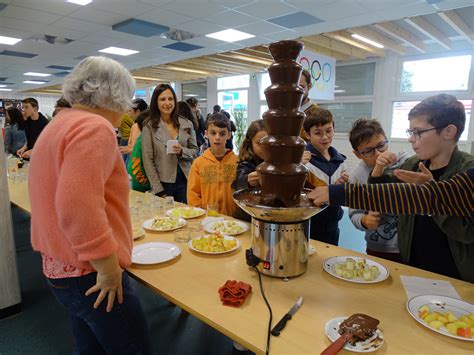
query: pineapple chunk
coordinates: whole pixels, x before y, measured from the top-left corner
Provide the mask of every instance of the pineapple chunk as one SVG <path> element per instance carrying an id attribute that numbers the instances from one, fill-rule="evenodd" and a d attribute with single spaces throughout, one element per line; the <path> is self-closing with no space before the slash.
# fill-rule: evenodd
<path id="1" fill-rule="evenodd" d="M 428 325 L 433 328 L 438 329 L 440 329 L 444 324 L 438 320 L 436 320 L 429 322 Z"/>

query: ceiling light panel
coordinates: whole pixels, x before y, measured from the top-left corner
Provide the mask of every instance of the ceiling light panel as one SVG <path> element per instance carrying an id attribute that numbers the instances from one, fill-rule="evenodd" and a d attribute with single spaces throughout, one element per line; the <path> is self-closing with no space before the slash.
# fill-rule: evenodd
<path id="1" fill-rule="evenodd" d="M 43 81 L 31 80 L 26 80 L 28 81 L 23 81 L 23 83 L 28 84 L 43 84 L 47 83 L 47 81 Z"/>
<path id="2" fill-rule="evenodd" d="M 353 35 L 352 33 L 352 37 L 364 42 L 378 48 L 384 48 L 384 45 L 380 44 L 381 43 L 376 42 L 365 37 L 354 33 Z"/>
<path id="3" fill-rule="evenodd" d="M 29 76 L 46 77 L 51 76 L 51 74 L 44 73 L 32 72 L 27 72 L 22 75 Z"/>
<path id="4" fill-rule="evenodd" d="M 255 37 L 255 35 L 240 31 L 233 29 L 228 29 L 226 30 L 225 30 L 209 34 L 206 35 L 206 37 L 212 38 L 227 42 L 234 42 L 238 41 Z"/>
<path id="5" fill-rule="evenodd" d="M 122 48 L 118 47 L 115 47 L 111 46 L 113 47 L 109 47 L 99 50 L 99 52 L 117 55 L 124 56 L 128 56 L 134 54 L 139 53 L 139 51 Z"/>
<path id="6" fill-rule="evenodd" d="M 6 88 L 0 88 L 0 91 L 12 91 L 12 89 Z"/>
<path id="7" fill-rule="evenodd" d="M 10 45 L 14 45 L 22 40 L 22 39 L 15 38 L 11 37 L 4 36 L 0 36 L 0 44 Z"/>
<path id="8" fill-rule="evenodd" d="M 65 1 L 67 2 L 79 5 L 84 6 L 92 2 L 92 0 L 69 0 Z"/>

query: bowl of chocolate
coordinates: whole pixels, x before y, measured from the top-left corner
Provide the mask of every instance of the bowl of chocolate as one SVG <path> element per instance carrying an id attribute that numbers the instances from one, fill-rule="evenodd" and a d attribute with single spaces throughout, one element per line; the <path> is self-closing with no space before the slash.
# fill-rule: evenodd
<path id="1" fill-rule="evenodd" d="M 325 333 L 332 342 L 321 354 L 327 355 L 336 354 L 343 348 L 350 351 L 357 352 L 372 352 L 377 350 L 384 344 L 384 339 L 382 331 L 378 327 L 380 321 L 363 313 L 354 314 L 349 317 L 336 317 L 327 322 L 325 328 Z"/>

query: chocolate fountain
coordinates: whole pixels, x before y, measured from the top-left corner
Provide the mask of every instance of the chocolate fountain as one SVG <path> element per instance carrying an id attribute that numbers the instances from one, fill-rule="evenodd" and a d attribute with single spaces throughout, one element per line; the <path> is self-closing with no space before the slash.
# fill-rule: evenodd
<path id="1" fill-rule="evenodd" d="M 236 191 L 233 196 L 237 205 L 252 216 L 252 246 L 247 252 L 247 264 L 254 266 L 258 264 L 259 270 L 266 275 L 286 278 L 300 275 L 306 271 L 308 259 L 309 219 L 323 209 L 313 205 L 306 197 L 307 190 L 303 189 L 308 170 L 300 161 L 306 144 L 299 136 L 305 116 L 304 112 L 299 111 L 304 91 L 298 84 L 303 68 L 295 61 L 303 48 L 303 43 L 295 41 L 279 41 L 268 46 L 274 62 L 268 69 L 272 85 L 265 90 L 265 94 L 269 109 L 262 115 L 268 136 L 261 138 L 264 161 L 257 168 L 260 184 L 260 189 L 245 189 Z"/>

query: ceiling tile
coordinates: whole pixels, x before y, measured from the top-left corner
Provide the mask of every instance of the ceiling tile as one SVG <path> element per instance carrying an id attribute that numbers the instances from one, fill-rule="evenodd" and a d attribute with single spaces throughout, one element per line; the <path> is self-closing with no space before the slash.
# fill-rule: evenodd
<path id="1" fill-rule="evenodd" d="M 169 27 L 153 23 L 146 21 L 135 19 L 129 19 L 120 23 L 117 23 L 112 26 L 112 30 L 115 31 L 131 34 L 136 36 L 145 37 L 150 37 L 158 35 L 165 32 L 169 32 Z"/>
<path id="2" fill-rule="evenodd" d="M 264 20 L 285 15 L 299 11 L 295 7 L 279 2 L 272 2 L 271 4 L 268 2 L 262 1 L 260 2 L 253 3 L 239 7 L 235 10 L 239 12 L 259 18 Z"/>
<path id="3" fill-rule="evenodd" d="M 241 45 L 244 47 L 250 47 L 259 45 L 263 44 L 268 43 L 268 39 L 260 37 L 253 37 L 255 38 L 251 38 L 244 40 L 236 42 L 234 42 Z"/>
<path id="4" fill-rule="evenodd" d="M 163 1 L 151 0 L 149 4 L 144 1 L 128 0 L 95 0 L 87 6 L 96 9 L 98 9 L 126 16 L 129 18 L 135 17 L 139 15 L 144 14 L 154 9 L 161 4 L 172 0 Z"/>
<path id="5" fill-rule="evenodd" d="M 2 17 L 0 12 L 0 23 L 2 27 L 10 28 L 11 29 L 22 30 L 35 33 L 42 33 L 40 32 L 39 32 L 44 26 L 45 25 L 37 22 L 34 22 L 26 21 L 18 19 L 5 17 Z"/>
<path id="6" fill-rule="evenodd" d="M 286 30 L 288 31 L 284 31 L 272 34 L 267 35 L 263 36 L 271 41 L 277 41 L 282 40 L 293 39 L 298 37 L 298 33 L 294 31 L 290 30 Z"/>
<path id="7" fill-rule="evenodd" d="M 357 2 L 361 7 L 367 11 L 373 12 L 378 11 L 384 10 L 388 10 L 394 7 L 398 7 L 406 5 L 412 4 L 419 1 L 413 0 L 386 0 L 382 1 L 378 0 L 357 0 Z"/>
<path id="8" fill-rule="evenodd" d="M 319 6 L 308 6 L 304 11 L 323 20 L 328 21 L 333 21 L 339 19 L 357 15 L 360 14 L 367 13 L 367 10 L 354 1 L 334 0 L 329 3 L 323 4 Z"/>
<path id="9" fill-rule="evenodd" d="M 233 10 L 230 10 L 219 14 L 215 14 L 205 18 L 206 21 L 227 27 L 231 27 L 231 28 L 248 24 L 256 22 L 256 18 L 237 12 Z"/>
<path id="10" fill-rule="evenodd" d="M 39 54 L 24 52 L 8 50 L 4 50 L 0 52 L 0 55 L 5 56 L 17 57 L 22 58 L 32 58 L 38 55 Z"/>
<path id="11" fill-rule="evenodd" d="M 260 22 L 256 22 L 249 24 L 237 27 L 234 29 L 241 31 L 252 34 L 258 36 L 259 36 L 271 33 L 279 32 L 286 29 L 287 28 L 281 27 L 283 26 L 276 25 L 266 21 L 258 21 Z"/>
<path id="12" fill-rule="evenodd" d="M 64 17 L 58 21 L 54 23 L 54 26 L 59 27 L 63 27 L 69 29 L 76 30 L 88 33 L 101 31 L 111 27 L 111 26 L 102 25 L 92 22 L 72 18 Z"/>
<path id="13" fill-rule="evenodd" d="M 212 47 L 217 45 L 222 44 L 222 41 L 216 39 L 203 36 L 199 36 L 201 37 L 197 37 L 184 41 L 187 43 L 189 43 L 205 47 Z"/>
<path id="14" fill-rule="evenodd" d="M 88 33 L 82 31 L 69 29 L 52 25 L 48 25 L 40 29 L 37 33 L 47 34 L 48 35 L 59 36 L 75 40 L 79 39 L 87 35 Z"/>
<path id="15" fill-rule="evenodd" d="M 136 17 L 138 19 L 155 23 L 162 25 L 171 27 L 175 27 L 183 23 L 189 22 L 193 20 L 193 18 L 188 16 L 161 9 L 155 9 L 157 10 L 152 10 L 146 13 Z"/>
<path id="16" fill-rule="evenodd" d="M 79 6 L 75 4 L 69 3 L 65 1 L 49 0 L 40 0 L 42 1 L 34 0 L 14 0 L 14 5 L 30 9 L 34 9 L 43 11 L 54 14 L 61 15 L 67 15 L 77 10 Z M 2 0 L 3 3 L 6 0 Z"/>
<path id="17" fill-rule="evenodd" d="M 188 43 L 182 42 L 177 42 L 163 46 L 163 48 L 166 48 L 184 52 L 188 52 L 202 48 L 201 46 L 196 45 Z"/>
<path id="18" fill-rule="evenodd" d="M 472 6 L 473 4 L 472 0 L 458 0 L 454 1 L 450 0 L 451 1 L 445 1 L 431 5 L 436 9 L 438 9 L 442 11 L 457 8 Z"/>
<path id="19" fill-rule="evenodd" d="M 235 8 L 251 3 L 257 2 L 257 0 L 210 0 L 211 3 L 218 4 L 222 6 L 224 6 L 228 8 Z"/>
<path id="20" fill-rule="evenodd" d="M 175 1 L 162 6 L 162 8 L 181 14 L 191 16 L 195 18 L 207 17 L 208 16 L 226 11 L 227 8 L 219 5 L 201 1 L 193 1 L 195 2 L 187 1 Z"/>
<path id="21" fill-rule="evenodd" d="M 97 9 L 97 8 L 85 6 L 69 15 L 69 17 L 80 19 L 86 19 L 88 21 L 100 24 L 105 25 L 111 26 L 115 24 L 126 20 L 131 17 L 127 15 L 121 15 Z"/>
<path id="22" fill-rule="evenodd" d="M 178 27 L 179 29 L 198 34 L 203 35 L 212 33 L 227 29 L 226 27 L 218 25 L 214 23 L 199 20 L 195 20 L 179 25 Z"/>
<path id="23" fill-rule="evenodd" d="M 25 8 L 12 5 L 8 5 L 5 9 L 0 12 L 1 17 L 5 17 L 19 19 L 24 21 L 41 23 L 44 24 L 49 24 L 53 23 L 61 18 L 61 16 L 49 13 L 42 11 Z"/>
<path id="24" fill-rule="evenodd" d="M 291 29 L 311 25 L 323 22 L 325 21 L 321 19 L 304 12 L 297 12 L 291 14 L 273 18 L 267 20 L 272 23 Z"/>
<path id="25" fill-rule="evenodd" d="M 119 47 L 126 48 L 133 48 L 140 51 L 146 50 L 154 48 L 161 47 L 168 44 L 174 43 L 175 41 L 167 39 L 160 38 L 159 36 L 152 36 L 154 37 L 145 38 L 138 40 L 136 38 L 131 40 L 120 42 Z M 197 42 L 193 44 L 198 44 Z"/>
<path id="26" fill-rule="evenodd" d="M 241 44 L 233 43 L 225 43 L 214 47 L 220 52 L 225 52 L 240 49 L 244 48 Z"/>

